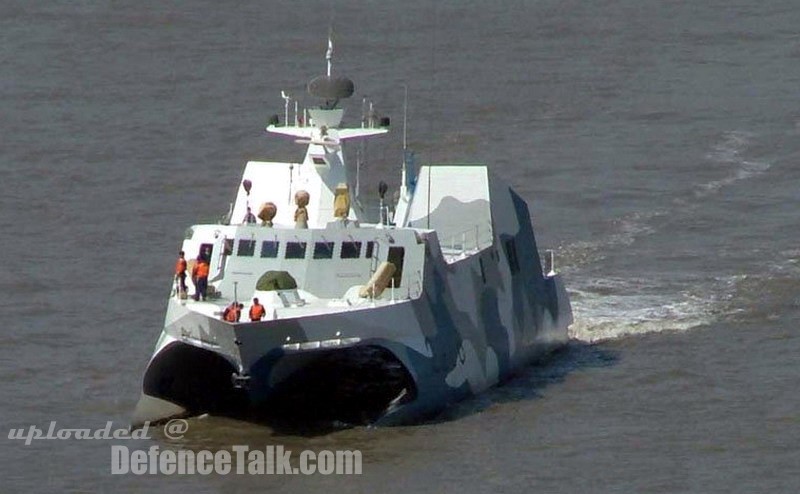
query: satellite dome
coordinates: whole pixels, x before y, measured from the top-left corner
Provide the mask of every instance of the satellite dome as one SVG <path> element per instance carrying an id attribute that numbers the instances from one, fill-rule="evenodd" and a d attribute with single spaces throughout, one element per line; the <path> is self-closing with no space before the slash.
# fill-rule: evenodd
<path id="1" fill-rule="evenodd" d="M 348 98 L 354 94 L 354 85 L 353 81 L 345 77 L 320 76 L 308 82 L 308 91 L 311 95 L 328 100 L 336 100 L 344 98 Z"/>

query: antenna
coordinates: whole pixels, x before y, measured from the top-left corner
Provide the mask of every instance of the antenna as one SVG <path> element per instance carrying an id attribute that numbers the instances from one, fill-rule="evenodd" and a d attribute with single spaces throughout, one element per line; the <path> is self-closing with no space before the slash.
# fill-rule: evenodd
<path id="1" fill-rule="evenodd" d="M 327 76 L 329 77 L 331 76 L 332 62 L 333 49 L 332 38 L 332 28 L 329 33 L 328 42 L 328 48 L 326 53 L 327 69 Z"/>
<path id="2" fill-rule="evenodd" d="M 294 165 L 290 162 L 288 167 L 289 173 L 288 204 L 291 205 L 292 203 L 292 199 L 293 177 L 293 171 Z"/>
<path id="3" fill-rule="evenodd" d="M 404 155 L 407 148 L 407 120 L 408 98 L 408 88 L 405 84 L 403 85 L 404 91 L 404 98 L 403 121 L 403 145 Z"/>
<path id="4" fill-rule="evenodd" d="M 289 111 L 289 105 L 291 100 L 291 96 L 289 94 L 282 90 L 281 92 L 281 96 L 285 101 L 285 114 L 284 125 L 288 127 L 289 119 L 288 121 Z"/>
<path id="5" fill-rule="evenodd" d="M 335 15 L 334 0 L 329 0 L 329 21 L 328 44 L 328 50 L 326 54 L 327 66 L 327 75 L 329 79 L 331 76 L 332 63 L 333 47 L 332 40 L 333 34 Z"/>
<path id="6" fill-rule="evenodd" d="M 374 126 L 374 119 L 375 115 L 373 103 L 371 100 L 369 103 L 369 114 L 368 112 L 369 125 L 368 123 L 369 128 L 373 128 Z"/>
<path id="7" fill-rule="evenodd" d="M 360 171 L 362 163 L 362 149 L 359 147 L 356 151 L 356 166 L 355 189 L 355 197 L 358 201 L 360 194 Z"/>
<path id="8" fill-rule="evenodd" d="M 408 92 L 408 88 L 405 84 L 403 85 L 404 91 L 403 123 L 403 159 L 401 173 L 401 188 L 400 192 L 404 197 L 407 193 L 407 186 L 406 188 L 407 180 L 407 112 Z"/>
<path id="9" fill-rule="evenodd" d="M 361 121 L 361 127 L 365 129 L 367 117 L 366 116 L 366 102 L 367 100 L 365 95 L 363 98 L 362 96 L 362 104 L 361 108 L 362 112 Z"/>

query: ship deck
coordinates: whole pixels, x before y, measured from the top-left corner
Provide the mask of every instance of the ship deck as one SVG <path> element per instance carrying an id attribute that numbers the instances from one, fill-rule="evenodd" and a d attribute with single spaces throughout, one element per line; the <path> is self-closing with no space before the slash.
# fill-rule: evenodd
<path id="1" fill-rule="evenodd" d="M 398 289 L 395 297 L 385 293 L 383 297 L 374 299 L 366 298 L 357 299 L 351 298 L 333 298 L 327 299 L 310 296 L 306 293 L 301 293 L 297 299 L 300 303 L 291 303 L 287 305 L 265 304 L 266 316 L 260 321 L 278 320 L 339 313 L 343 312 L 369 309 L 411 301 L 412 298 L 404 291 L 401 297 Z M 235 301 L 223 297 L 208 301 L 195 301 L 190 298 L 182 301 L 187 309 L 210 318 L 222 319 L 224 309 Z M 244 304 L 242 311 L 241 319 L 237 324 L 247 324 L 251 322 L 248 315 L 251 303 L 243 301 L 237 301 Z"/>

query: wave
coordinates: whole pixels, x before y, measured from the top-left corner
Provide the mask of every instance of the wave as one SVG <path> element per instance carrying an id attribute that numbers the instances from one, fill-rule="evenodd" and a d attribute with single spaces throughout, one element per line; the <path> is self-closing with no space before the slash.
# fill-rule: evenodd
<path id="1" fill-rule="evenodd" d="M 584 287 L 570 290 L 575 321 L 570 330 L 570 338 L 590 343 L 649 333 L 684 331 L 710 323 L 716 319 L 722 311 L 731 290 L 720 290 L 725 287 L 724 283 L 712 289 L 699 290 L 687 281 L 687 289 L 677 290 L 672 286 L 663 286 L 651 281 L 617 278 L 613 279 L 594 280 Z"/>
<path id="2" fill-rule="evenodd" d="M 754 321 L 775 320 L 800 307 L 800 249 L 790 249 L 781 253 L 764 264 L 759 272 L 734 274 L 704 279 L 669 283 L 633 278 L 614 278 L 589 280 L 573 279 L 570 293 L 575 320 L 570 329 L 570 338 L 584 342 L 592 343 L 651 333 L 678 332 L 690 330 L 717 322 Z"/>
<path id="3" fill-rule="evenodd" d="M 556 256 L 565 270 L 570 271 L 583 265 L 598 262 L 605 258 L 609 253 L 613 253 L 615 249 L 632 245 L 638 238 L 652 234 L 657 231 L 651 224 L 654 219 L 667 214 L 665 210 L 653 210 L 655 211 L 634 212 L 613 220 L 611 232 L 598 240 L 589 242 L 585 241 L 580 241 L 567 245 L 561 246 L 555 249 Z"/>
<path id="4" fill-rule="evenodd" d="M 741 292 L 742 280 L 735 276 L 724 277 L 702 280 L 687 280 L 683 283 L 635 278 L 593 278 L 589 272 L 598 272 L 599 263 L 608 256 L 618 255 L 621 247 L 629 247 L 639 239 L 659 232 L 663 225 L 674 225 L 674 222 L 658 222 L 659 218 L 666 216 L 673 218 L 692 213 L 706 198 L 739 181 L 748 179 L 763 173 L 771 167 L 769 163 L 744 158 L 756 137 L 754 133 L 742 131 L 725 132 L 705 158 L 724 167 L 729 170 L 727 176 L 689 187 L 684 199 L 676 199 L 668 206 L 630 213 L 614 221 L 609 232 L 600 239 L 590 242 L 576 242 L 556 250 L 563 271 L 568 276 L 575 319 L 569 335 L 574 339 L 591 343 L 640 334 L 689 330 L 742 311 L 742 305 L 732 300 Z M 784 269 L 800 268 L 795 262 Z"/>
<path id="5" fill-rule="evenodd" d="M 784 317 L 797 317 L 800 304 L 800 250 L 792 249 L 781 252 L 763 263 L 760 270 L 747 274 L 741 274 L 730 278 L 729 284 L 732 293 L 728 311 L 732 314 L 734 320 L 757 322 L 780 320 Z"/>
<path id="6" fill-rule="evenodd" d="M 758 176 L 771 168 L 771 164 L 767 162 L 745 159 L 744 154 L 752 145 L 757 134 L 745 131 L 730 131 L 722 134 L 720 142 L 713 145 L 711 150 L 705 157 L 715 163 L 721 164 L 730 169 L 727 175 L 717 179 L 695 185 L 689 191 L 691 199 L 675 198 L 669 206 L 629 213 L 613 221 L 612 227 L 607 235 L 597 240 L 588 242 L 578 242 L 558 248 L 556 253 L 570 265 L 572 260 L 579 264 L 602 260 L 605 252 L 615 247 L 630 246 L 639 238 L 658 232 L 653 220 L 666 216 L 678 216 L 689 213 L 701 203 L 697 202 L 737 182 Z"/>
<path id="7" fill-rule="evenodd" d="M 722 178 L 697 185 L 693 195 L 698 198 L 703 198 L 739 181 L 751 178 L 764 172 L 771 167 L 770 163 L 759 161 L 752 161 L 745 159 L 742 155 L 750 146 L 756 135 L 752 133 L 743 131 L 733 131 L 724 133 L 720 142 L 714 145 L 712 151 L 706 154 L 706 158 L 713 162 L 728 165 L 733 165 L 729 174 Z"/>

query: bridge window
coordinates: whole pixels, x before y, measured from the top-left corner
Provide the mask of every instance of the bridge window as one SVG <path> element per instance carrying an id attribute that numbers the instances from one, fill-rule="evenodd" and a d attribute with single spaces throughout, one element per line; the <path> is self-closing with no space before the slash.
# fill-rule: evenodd
<path id="1" fill-rule="evenodd" d="M 241 256 L 252 257 L 254 254 L 256 244 L 256 240 L 239 240 L 238 245 L 237 256 Z"/>
<path id="2" fill-rule="evenodd" d="M 261 250 L 260 257 L 265 258 L 275 258 L 278 256 L 278 252 L 280 243 L 279 241 L 263 241 L 261 246 Z"/>
<path id="3" fill-rule="evenodd" d="M 367 244 L 365 256 L 367 258 L 372 258 L 373 256 L 374 249 L 375 243 L 374 241 L 368 241 Z"/>
<path id="4" fill-rule="evenodd" d="M 340 258 L 345 259 L 352 259 L 359 258 L 362 244 L 362 242 L 356 241 L 346 241 L 342 243 L 341 248 Z"/>
<path id="5" fill-rule="evenodd" d="M 314 246 L 313 259 L 332 259 L 333 255 L 334 242 L 316 242 Z"/>
<path id="6" fill-rule="evenodd" d="M 315 165 L 325 165 L 326 163 L 325 159 L 321 157 L 317 156 L 312 156 L 312 160 Z"/>
<path id="7" fill-rule="evenodd" d="M 305 257 L 307 242 L 287 242 L 286 247 L 286 253 L 285 255 L 286 259 L 304 259 Z"/>
<path id="8" fill-rule="evenodd" d="M 230 238 L 226 238 L 224 239 L 223 248 L 223 255 L 232 255 L 233 251 L 234 241 L 234 239 Z"/>

